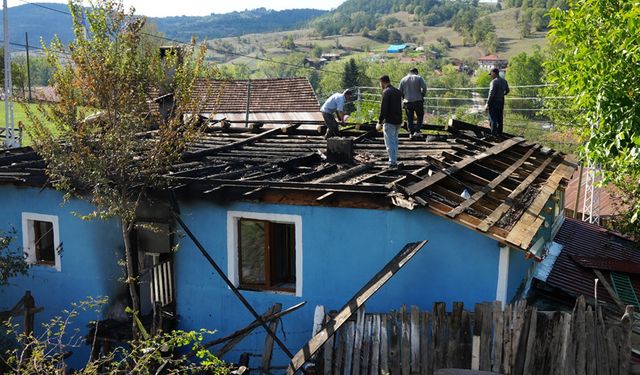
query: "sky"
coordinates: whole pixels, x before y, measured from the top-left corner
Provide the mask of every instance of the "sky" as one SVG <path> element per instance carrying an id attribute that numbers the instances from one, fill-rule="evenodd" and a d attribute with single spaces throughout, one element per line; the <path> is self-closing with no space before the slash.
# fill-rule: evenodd
<path id="1" fill-rule="evenodd" d="M 151 17 L 160 17 L 185 15 L 192 16 L 201 16 L 208 15 L 212 13 L 225 13 L 235 11 L 241 11 L 246 9 L 265 8 L 278 10 L 300 8 L 304 8 L 323 9 L 327 10 L 335 8 L 346 0 L 183 0 L 177 1 L 155 0 L 122 0 L 126 6 L 134 6 L 137 14 L 145 15 Z M 11 7 L 25 4 L 25 2 L 20 0 L 8 0 L 8 7 Z M 67 3 L 63 0 L 24 0 L 31 2 Z"/>

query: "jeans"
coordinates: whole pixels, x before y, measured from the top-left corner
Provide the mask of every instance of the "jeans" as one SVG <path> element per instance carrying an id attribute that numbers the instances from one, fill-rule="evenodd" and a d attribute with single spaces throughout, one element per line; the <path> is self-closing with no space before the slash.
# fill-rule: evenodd
<path id="1" fill-rule="evenodd" d="M 331 114 L 323 112 L 322 111 L 323 118 L 327 127 L 326 137 L 330 137 L 339 135 L 339 126 L 334 115 L 335 114 Z"/>
<path id="2" fill-rule="evenodd" d="M 412 134 L 417 132 L 419 133 L 423 122 L 424 116 L 424 101 L 420 101 L 408 102 L 406 105 L 407 125 L 409 133 Z M 414 112 L 417 117 L 416 123 L 414 126 Z"/>
<path id="3" fill-rule="evenodd" d="M 494 104 L 489 105 L 489 121 L 492 135 L 501 135 L 503 130 L 503 117 L 504 101 L 499 101 Z"/>
<path id="4" fill-rule="evenodd" d="M 398 137 L 399 131 L 401 124 L 396 124 L 384 123 L 383 128 L 384 138 L 384 142 L 388 153 L 389 159 L 389 165 L 397 165 L 398 149 Z"/>

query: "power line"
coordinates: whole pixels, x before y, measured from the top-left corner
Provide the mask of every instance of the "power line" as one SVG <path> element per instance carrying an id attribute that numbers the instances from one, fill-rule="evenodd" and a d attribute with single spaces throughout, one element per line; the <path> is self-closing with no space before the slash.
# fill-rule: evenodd
<path id="1" fill-rule="evenodd" d="M 261 61 L 274 63 L 286 66 L 296 67 L 297 68 L 328 73 L 341 75 L 343 73 L 324 69 L 284 62 L 256 56 L 247 55 L 230 51 L 227 51 L 215 48 L 205 43 L 207 49 L 218 53 L 231 55 L 253 59 Z M 190 43 L 167 37 L 143 32 L 140 34 L 175 43 L 189 45 Z M 63 11 L 40 4 L 33 3 L 25 0 L 18 0 L 24 3 L 32 5 L 52 11 L 72 16 L 70 12 Z"/>

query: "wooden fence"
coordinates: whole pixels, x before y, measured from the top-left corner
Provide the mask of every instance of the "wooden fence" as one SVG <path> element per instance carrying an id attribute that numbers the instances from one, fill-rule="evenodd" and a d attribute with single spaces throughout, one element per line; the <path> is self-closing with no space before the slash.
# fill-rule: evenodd
<path id="1" fill-rule="evenodd" d="M 386 314 L 367 314 L 362 307 L 358 312 L 355 321 L 349 321 L 325 344 L 316 359 L 317 373 L 332 374 L 433 374 L 436 370 L 446 368 L 474 369 L 514 375 L 613 375 L 629 373 L 631 352 L 630 340 L 631 322 L 626 318 L 621 321 L 604 321 L 601 309 L 592 309 L 581 297 L 572 312 L 546 312 L 527 305 L 524 301 L 502 308 L 500 302 L 477 304 L 473 312 L 465 311 L 462 303 L 454 303 L 451 312 L 446 312 L 444 303 L 435 303 L 432 312 L 421 311 L 416 307 Z"/>

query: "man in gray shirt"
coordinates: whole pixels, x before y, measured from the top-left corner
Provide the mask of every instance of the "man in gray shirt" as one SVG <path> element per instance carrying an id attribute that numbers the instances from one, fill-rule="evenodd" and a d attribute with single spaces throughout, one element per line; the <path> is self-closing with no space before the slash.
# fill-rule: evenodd
<path id="1" fill-rule="evenodd" d="M 418 73 L 417 68 L 412 68 L 409 73 L 400 81 L 399 88 L 406 103 L 407 124 L 411 139 L 418 139 L 422 137 L 421 130 L 420 132 L 424 117 L 424 97 L 426 94 L 426 82 Z M 414 112 L 417 118 L 416 124 L 414 126 Z"/>
<path id="2" fill-rule="evenodd" d="M 498 136 L 502 134 L 503 128 L 504 97 L 510 92 L 508 82 L 499 75 L 499 68 L 493 68 L 490 73 L 492 79 L 490 86 L 487 102 L 484 109 L 489 112 L 489 121 L 492 134 Z"/>

